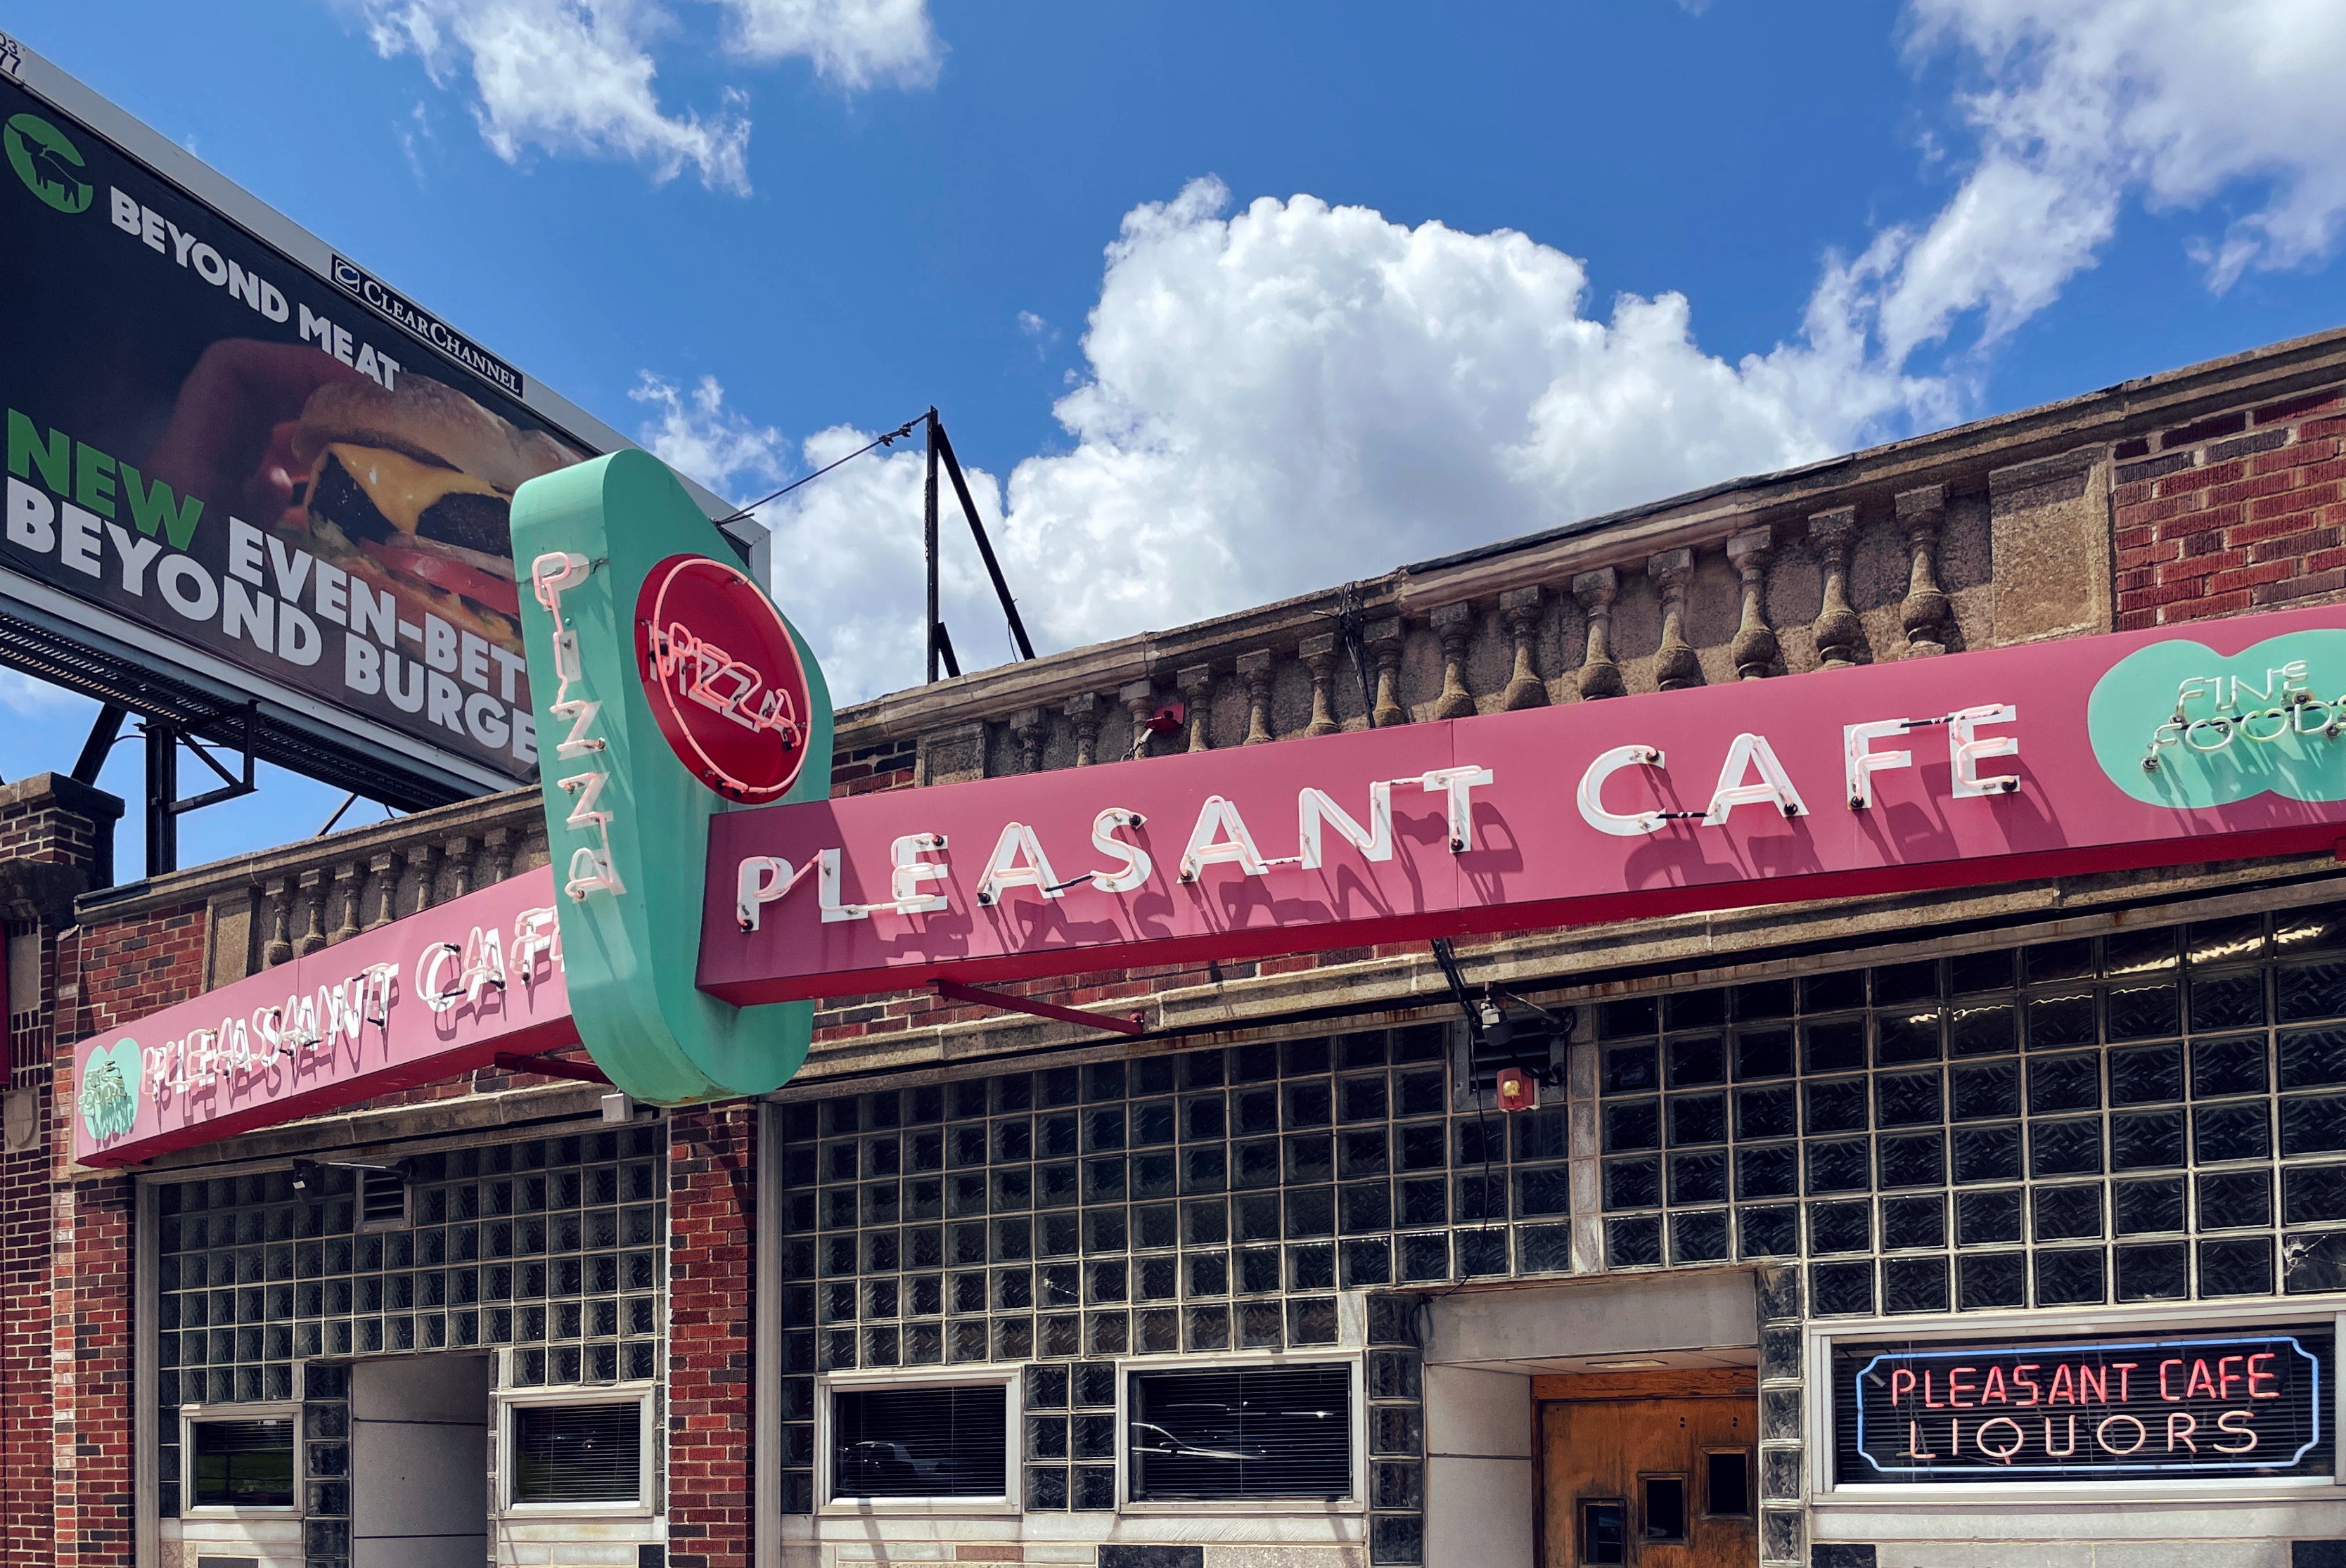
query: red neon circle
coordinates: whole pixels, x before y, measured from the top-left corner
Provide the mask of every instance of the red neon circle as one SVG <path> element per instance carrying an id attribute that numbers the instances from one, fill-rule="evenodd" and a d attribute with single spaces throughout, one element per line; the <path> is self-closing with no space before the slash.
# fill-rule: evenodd
<path id="1" fill-rule="evenodd" d="M 785 623 L 751 578 L 725 562 L 681 554 L 663 560 L 649 572 L 639 592 L 636 609 L 638 665 L 655 718 L 678 758 L 699 781 L 729 799 L 746 802 L 771 801 L 790 789 L 804 765 L 812 706 L 805 671 Z"/>

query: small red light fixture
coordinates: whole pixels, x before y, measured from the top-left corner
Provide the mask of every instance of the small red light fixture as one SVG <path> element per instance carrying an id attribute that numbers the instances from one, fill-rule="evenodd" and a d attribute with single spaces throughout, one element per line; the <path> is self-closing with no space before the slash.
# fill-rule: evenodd
<path id="1" fill-rule="evenodd" d="M 1181 728 L 1186 719 L 1186 704 L 1175 701 L 1155 709 L 1145 722 L 1143 727 L 1148 733 L 1160 734 L 1172 732 Z"/>
<path id="2" fill-rule="evenodd" d="M 1495 1081 L 1496 1098 L 1500 1110 L 1509 1113 L 1536 1109 L 1539 1098 L 1537 1078 L 1526 1069 L 1517 1066 L 1508 1066 L 1499 1070 Z"/>

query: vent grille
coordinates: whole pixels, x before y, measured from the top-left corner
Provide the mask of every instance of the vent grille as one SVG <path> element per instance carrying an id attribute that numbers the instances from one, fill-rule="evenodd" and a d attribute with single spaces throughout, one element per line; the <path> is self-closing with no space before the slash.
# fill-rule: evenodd
<path id="1" fill-rule="evenodd" d="M 409 1222 L 410 1212 L 407 1186 L 396 1173 L 365 1171 L 360 1173 L 360 1220 L 362 1225 L 377 1228 L 404 1227 Z"/>
<path id="2" fill-rule="evenodd" d="M 641 1501 L 642 1405 L 638 1400 L 575 1405 L 524 1405 L 515 1407 L 512 1501 L 517 1503 L 564 1502 L 632 1502 Z"/>
<path id="3" fill-rule="evenodd" d="M 1337 1365 L 1132 1374 L 1130 1384 L 1129 1471 L 1135 1502 L 1262 1498 L 1341 1499 L 1352 1495 L 1351 1374 L 1347 1366 Z"/>
<path id="4" fill-rule="evenodd" d="M 47 1025 L 43 935 L 38 923 L 11 920 L 5 923 L 6 1024 L 9 1043 L 10 1088 L 34 1087 L 43 1080 L 50 1059 L 52 1031 Z"/>
<path id="5" fill-rule="evenodd" d="M 833 1497 L 1000 1497 L 1007 1495 L 1005 1387 L 995 1384 L 968 1387 L 842 1391 L 834 1394 L 832 1487 Z"/>

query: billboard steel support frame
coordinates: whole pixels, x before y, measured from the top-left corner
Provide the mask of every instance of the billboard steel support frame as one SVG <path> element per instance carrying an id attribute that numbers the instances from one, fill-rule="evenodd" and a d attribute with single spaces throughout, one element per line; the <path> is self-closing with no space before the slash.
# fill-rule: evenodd
<path id="1" fill-rule="evenodd" d="M 178 820 L 184 814 L 256 792 L 255 707 L 249 704 L 242 711 L 241 776 L 230 773 L 194 734 L 164 719 L 148 719 L 141 725 L 146 745 L 146 860 L 148 878 L 168 874 L 178 870 Z M 183 743 L 222 782 L 220 786 L 184 799 L 178 795 L 178 752 Z M 91 743 L 98 738 L 94 729 Z"/>

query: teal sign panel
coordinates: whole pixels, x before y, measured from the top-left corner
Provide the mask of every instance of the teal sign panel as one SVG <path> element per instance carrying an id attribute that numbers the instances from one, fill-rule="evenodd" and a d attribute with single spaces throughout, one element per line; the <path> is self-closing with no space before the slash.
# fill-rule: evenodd
<path id="1" fill-rule="evenodd" d="M 730 547 L 667 467 L 647 453 L 627 450 L 526 482 L 513 500 L 512 529 L 562 947 L 571 1007 L 583 1044 L 620 1090 L 647 1104 L 678 1105 L 766 1093 L 788 1081 L 804 1061 L 812 1033 L 811 1003 L 729 1005 L 695 988 L 709 819 L 745 806 L 827 798 L 833 719 L 827 688 L 810 648 L 738 566 Z"/>
<path id="2" fill-rule="evenodd" d="M 2346 629 L 2318 627 L 2274 636 L 2228 657 L 2195 639 L 2152 642 L 2120 659 L 2098 680 L 2088 700 L 2087 723 L 2096 757 L 2111 780 L 2134 798 L 2150 804 L 2189 809 L 2227 806 L 2267 792 L 2308 803 L 2346 801 Z"/>

